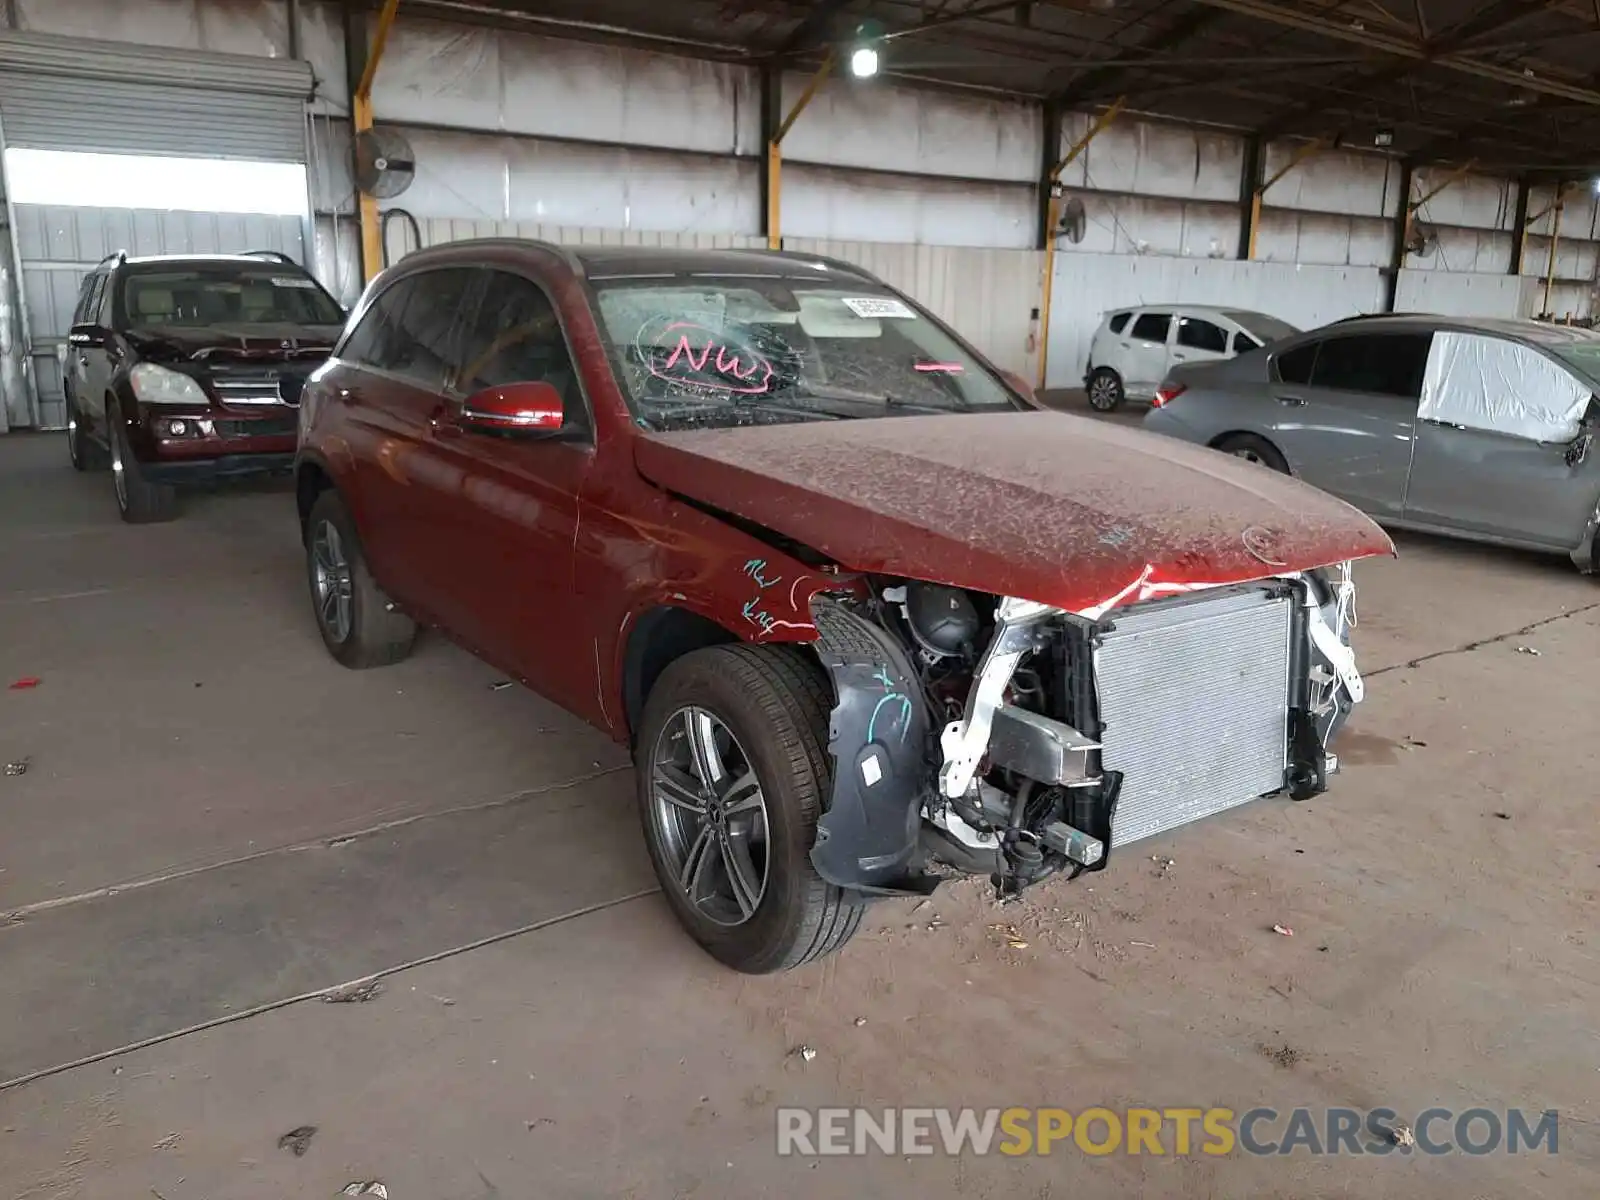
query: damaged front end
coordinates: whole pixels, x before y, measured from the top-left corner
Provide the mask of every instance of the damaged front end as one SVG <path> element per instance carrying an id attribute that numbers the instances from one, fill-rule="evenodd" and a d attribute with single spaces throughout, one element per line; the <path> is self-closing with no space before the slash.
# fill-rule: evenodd
<path id="1" fill-rule="evenodd" d="M 813 601 L 818 653 L 835 686 L 829 744 L 836 763 L 832 803 L 820 820 L 811 860 L 824 880 L 871 894 L 929 893 L 943 868 L 989 876 L 1002 894 L 1011 894 L 1054 874 L 1101 870 L 1119 847 L 1270 794 L 1304 799 L 1324 791 L 1337 763 L 1329 744 L 1364 690 L 1347 641 L 1356 616 L 1349 563 L 1333 568 L 1199 590 L 1086 616 L 1016 598 L 985 597 L 941 585 L 877 578 L 868 599 L 823 595 Z"/>

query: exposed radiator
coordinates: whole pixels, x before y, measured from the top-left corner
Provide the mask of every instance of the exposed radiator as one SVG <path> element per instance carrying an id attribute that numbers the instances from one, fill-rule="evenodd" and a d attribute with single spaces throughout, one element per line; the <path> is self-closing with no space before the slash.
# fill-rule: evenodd
<path id="1" fill-rule="evenodd" d="M 1112 828 L 1112 846 L 1123 845 L 1239 805 L 1285 786 L 1293 598 L 1260 586 L 1201 594 L 1117 611 L 1095 654 L 1103 768 L 1124 774 Z"/>

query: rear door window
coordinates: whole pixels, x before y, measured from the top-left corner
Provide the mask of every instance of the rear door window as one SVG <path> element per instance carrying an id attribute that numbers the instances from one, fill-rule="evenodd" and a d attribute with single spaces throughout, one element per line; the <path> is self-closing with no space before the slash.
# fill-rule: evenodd
<path id="1" fill-rule="evenodd" d="M 1321 342 L 1310 342 L 1276 355 L 1274 361 L 1274 367 L 1279 382 L 1295 385 L 1309 385 L 1313 369 Z"/>
<path id="2" fill-rule="evenodd" d="M 1144 313 L 1139 315 L 1133 326 L 1131 336 L 1135 339 L 1153 343 L 1166 344 L 1168 337 L 1172 318 L 1170 313 Z"/>
<path id="3" fill-rule="evenodd" d="M 1232 352 L 1237 355 L 1259 348 L 1260 343 L 1244 332 L 1236 332 L 1232 340 Z"/>
<path id="4" fill-rule="evenodd" d="M 1432 338 L 1432 333 L 1394 333 L 1330 338 L 1324 342 L 1315 364 L 1311 382 L 1315 387 L 1382 395 L 1415 400 L 1419 397 Z"/>
<path id="5" fill-rule="evenodd" d="M 1126 327 L 1131 315 L 1128 311 L 1114 314 L 1110 319 L 1109 324 L 1110 331 L 1115 334 L 1121 334 Z"/>
<path id="6" fill-rule="evenodd" d="M 466 309 L 473 272 L 464 268 L 448 268 L 411 275 L 390 286 L 377 297 L 341 349 L 339 357 L 358 364 L 405 377 L 426 388 L 440 391 L 459 365 L 463 313 Z"/>
<path id="7" fill-rule="evenodd" d="M 1177 344 L 1181 346 L 1216 353 L 1226 353 L 1228 346 L 1228 336 L 1222 328 L 1211 322 L 1197 317 L 1181 317 L 1178 324 L 1177 337 Z"/>

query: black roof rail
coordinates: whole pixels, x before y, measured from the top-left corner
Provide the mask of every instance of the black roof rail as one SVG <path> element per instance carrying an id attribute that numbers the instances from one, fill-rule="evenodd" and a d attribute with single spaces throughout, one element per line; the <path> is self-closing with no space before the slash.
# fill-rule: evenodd
<path id="1" fill-rule="evenodd" d="M 283 252 L 274 250 L 252 250 L 244 252 L 242 256 L 268 259 L 292 266 L 300 266 L 297 262 Z"/>
<path id="2" fill-rule="evenodd" d="M 119 250 L 107 255 L 97 262 L 93 269 L 97 269 L 113 261 L 120 263 L 127 258 L 127 250 Z"/>

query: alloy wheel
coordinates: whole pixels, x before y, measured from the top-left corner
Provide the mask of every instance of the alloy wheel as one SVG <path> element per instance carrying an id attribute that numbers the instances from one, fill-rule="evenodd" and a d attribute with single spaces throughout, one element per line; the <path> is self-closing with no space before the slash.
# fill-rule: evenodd
<path id="1" fill-rule="evenodd" d="M 128 508 L 128 491 L 125 473 L 125 465 L 122 448 L 122 434 L 116 423 L 115 418 L 110 418 L 110 448 L 112 472 L 116 496 L 120 508 L 125 512 Z"/>
<path id="2" fill-rule="evenodd" d="M 67 433 L 70 460 L 74 466 L 78 466 L 80 462 L 80 454 L 78 422 L 75 415 L 69 415 Z"/>
<path id="3" fill-rule="evenodd" d="M 319 620 L 335 643 L 342 644 L 349 638 L 352 628 L 352 572 L 338 529 L 329 521 L 322 521 L 314 531 L 311 546 L 315 596 Z"/>
<path id="4" fill-rule="evenodd" d="M 1093 381 L 1090 387 L 1088 395 L 1092 407 L 1101 411 L 1108 411 L 1116 406 L 1117 399 L 1115 382 L 1110 377 L 1102 376 Z"/>
<path id="5" fill-rule="evenodd" d="M 1261 455 L 1255 449 L 1248 447 L 1239 447 L 1232 451 L 1233 455 L 1246 461 L 1260 465 L 1266 465 Z"/>
<path id="6" fill-rule="evenodd" d="M 689 705 L 674 712 L 663 725 L 650 759 L 651 818 L 668 872 L 694 910 L 720 926 L 740 926 L 754 917 L 768 886 L 770 841 L 764 793 L 750 759 L 729 727 L 707 709 Z"/>

